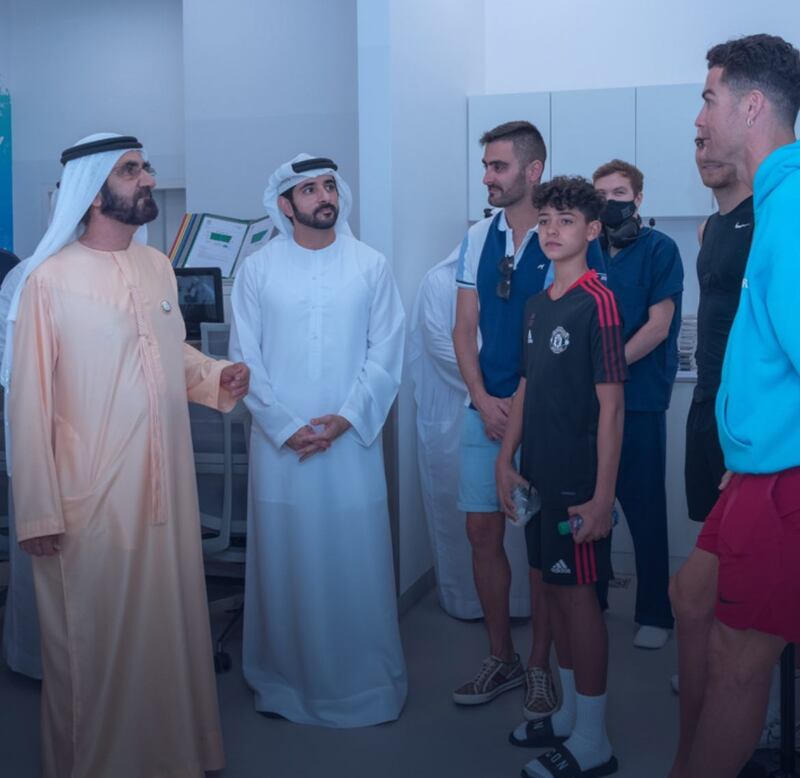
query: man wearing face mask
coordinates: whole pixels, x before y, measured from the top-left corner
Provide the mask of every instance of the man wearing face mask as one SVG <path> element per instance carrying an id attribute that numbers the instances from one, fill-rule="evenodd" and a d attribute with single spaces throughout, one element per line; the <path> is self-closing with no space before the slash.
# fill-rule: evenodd
<path id="1" fill-rule="evenodd" d="M 640 626 L 633 643 L 640 648 L 657 649 L 665 645 L 674 622 L 668 596 L 669 568 L 665 480 L 666 458 L 666 413 L 678 363 L 677 340 L 681 319 L 681 298 L 683 286 L 683 268 L 677 244 L 664 233 L 642 226 L 638 210 L 643 198 L 643 174 L 632 164 L 615 159 L 597 169 L 593 175 L 594 187 L 606 197 L 607 205 L 601 217 L 604 226 L 601 242 L 605 255 L 609 286 L 615 294 L 624 320 L 625 355 L 629 368 L 629 379 L 625 386 L 625 426 L 617 486 L 617 494 L 627 519 L 634 545 L 637 582 L 635 620 Z"/>

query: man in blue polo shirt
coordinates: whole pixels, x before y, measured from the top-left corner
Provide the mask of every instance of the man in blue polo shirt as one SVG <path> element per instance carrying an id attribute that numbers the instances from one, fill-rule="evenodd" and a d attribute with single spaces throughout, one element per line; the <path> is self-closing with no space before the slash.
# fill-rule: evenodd
<path id="1" fill-rule="evenodd" d="M 520 337 L 526 300 L 543 289 L 552 278 L 551 264 L 540 248 L 536 229 L 538 217 L 531 195 L 541 178 L 546 157 L 545 143 L 536 127 L 525 121 L 512 121 L 493 128 L 481 137 L 489 205 L 502 210 L 472 226 L 462 243 L 457 274 L 457 308 L 453 340 L 459 368 L 469 392 L 470 405 L 465 412 L 462 429 L 458 507 L 467 513 L 467 534 L 471 545 L 474 578 L 488 633 L 490 652 L 474 679 L 457 689 L 453 696 L 455 703 L 466 705 L 483 704 L 509 689 L 526 684 L 523 714 L 529 721 L 551 714 L 558 703 L 549 665 L 550 637 L 546 607 L 541 598 L 541 571 L 530 572 L 531 608 L 534 640 L 526 672 L 514 651 L 509 624 L 509 596 L 512 573 L 504 547 L 505 521 L 496 492 L 494 470 L 513 396 L 519 382 Z M 602 261 L 596 241 L 590 248 L 589 264 L 598 269 Z"/>
<path id="2" fill-rule="evenodd" d="M 593 176 L 595 188 L 606 197 L 607 205 L 602 218 L 604 229 L 601 237 L 610 287 L 616 297 L 624 322 L 625 355 L 629 368 L 629 379 L 625 386 L 625 425 L 616 493 L 627 519 L 634 546 L 637 581 L 635 620 L 640 626 L 633 643 L 640 648 L 658 649 L 665 645 L 674 622 L 668 596 L 669 570 L 665 479 L 666 461 L 666 414 L 678 363 L 677 340 L 680 327 L 683 269 L 678 247 L 672 239 L 659 231 L 643 227 L 638 212 L 643 196 L 643 174 L 632 164 L 616 159 L 597 168 Z"/>

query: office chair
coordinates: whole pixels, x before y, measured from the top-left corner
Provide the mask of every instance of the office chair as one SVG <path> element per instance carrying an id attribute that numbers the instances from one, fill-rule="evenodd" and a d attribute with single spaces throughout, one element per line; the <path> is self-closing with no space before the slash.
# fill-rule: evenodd
<path id="1" fill-rule="evenodd" d="M 200 518 L 203 534 L 202 544 L 206 570 L 206 580 L 210 604 L 231 610 L 233 615 L 215 642 L 214 662 L 217 673 L 225 672 L 231 668 L 231 658 L 224 648 L 225 641 L 243 614 L 243 587 L 245 552 L 246 516 L 234 515 L 234 475 L 247 475 L 250 415 L 241 401 L 229 414 L 222 414 L 211 409 L 195 406 L 191 408 L 192 427 L 195 450 L 195 464 L 198 475 L 222 475 L 222 505 L 220 515 L 201 511 Z M 219 323 L 201 323 L 201 351 L 209 357 L 227 358 L 230 325 Z"/>

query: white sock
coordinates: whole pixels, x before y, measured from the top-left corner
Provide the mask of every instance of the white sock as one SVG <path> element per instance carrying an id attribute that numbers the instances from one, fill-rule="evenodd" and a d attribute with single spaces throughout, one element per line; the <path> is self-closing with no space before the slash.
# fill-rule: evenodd
<path id="1" fill-rule="evenodd" d="M 574 756 L 582 770 L 589 770 L 606 762 L 612 757 L 612 748 L 606 732 L 605 721 L 605 715 L 607 695 L 593 696 L 587 696 L 577 693 L 576 698 L 576 714 L 575 725 L 571 736 L 564 744 Z"/>
<path id="2" fill-rule="evenodd" d="M 561 707 L 551 717 L 551 723 L 555 735 L 565 737 L 571 734 L 575 719 L 576 695 L 574 676 L 573 670 L 559 667 L 558 668 L 562 691 L 562 700 Z M 514 731 L 514 736 L 520 741 L 525 739 L 527 735 L 527 727 L 529 722 L 523 721 Z"/>
<path id="3" fill-rule="evenodd" d="M 589 770 L 607 762 L 612 757 L 612 749 L 605 730 L 605 713 L 607 694 L 591 697 L 575 693 L 573 683 L 573 698 L 575 706 L 575 721 L 571 736 L 564 742 L 563 747 L 569 750 L 575 758 L 582 771 Z M 524 766 L 524 773 L 532 778 L 552 778 L 552 774 L 535 758 Z"/>
<path id="4" fill-rule="evenodd" d="M 573 669 L 566 669 L 559 666 L 558 670 L 562 691 L 562 702 L 559 709 L 551 718 L 554 734 L 558 736 L 569 736 L 572 732 L 575 724 L 576 710 L 576 692 L 574 674 Z"/>

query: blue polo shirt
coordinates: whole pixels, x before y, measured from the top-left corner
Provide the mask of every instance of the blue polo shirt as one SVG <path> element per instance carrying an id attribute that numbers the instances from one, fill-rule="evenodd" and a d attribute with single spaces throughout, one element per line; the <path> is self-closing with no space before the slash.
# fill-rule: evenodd
<path id="1" fill-rule="evenodd" d="M 604 246 L 604 257 L 607 274 L 607 284 L 615 296 L 624 321 L 623 335 L 626 342 L 647 322 L 649 307 L 669 298 L 675 302 L 675 310 L 667 338 L 649 354 L 629 366 L 629 379 L 625 385 L 626 411 L 665 411 L 668 407 L 678 364 L 677 341 L 681 323 L 681 301 L 683 286 L 683 266 L 678 248 L 674 241 L 664 233 L 648 228 L 643 228 L 634 243 L 622 249 L 612 258 Z"/>
<path id="2" fill-rule="evenodd" d="M 495 397 L 508 397 L 514 394 L 518 385 L 522 343 L 520 338 L 526 301 L 552 282 L 553 272 L 550 262 L 541 250 L 537 227 L 529 230 L 518 250 L 514 251 L 512 231 L 508 227 L 503 210 L 495 215 L 476 223 L 470 228 L 461 245 L 456 280 L 458 287 L 477 290 L 479 306 L 479 332 L 481 340 L 479 360 L 484 386 L 488 394 Z M 502 277 L 499 266 L 503 257 L 514 255 L 514 260 L 510 297 L 507 301 L 497 296 L 497 285 Z M 587 261 L 590 268 L 597 270 L 602 279 L 605 275 L 602 252 L 597 241 L 592 241 L 587 252 Z"/>

